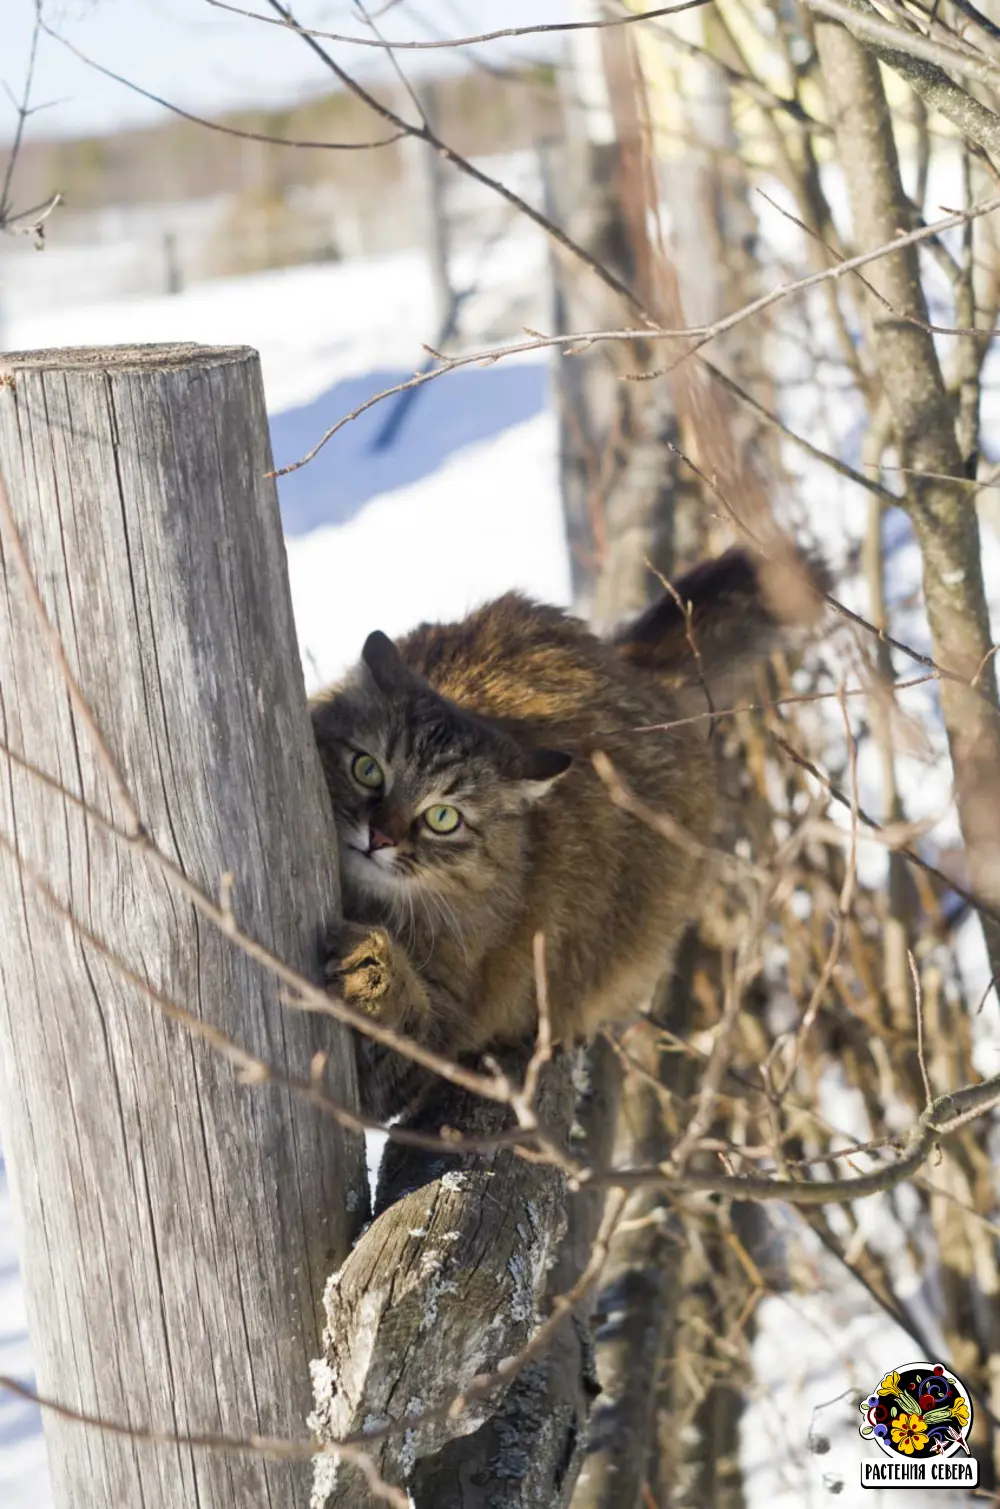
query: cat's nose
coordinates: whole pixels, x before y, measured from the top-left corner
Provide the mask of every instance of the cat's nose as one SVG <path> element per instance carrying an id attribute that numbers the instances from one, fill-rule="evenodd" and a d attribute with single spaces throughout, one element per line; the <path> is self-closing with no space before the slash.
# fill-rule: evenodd
<path id="1" fill-rule="evenodd" d="M 395 840 L 374 827 L 370 827 L 369 853 L 374 852 L 380 849 L 395 846 Z"/>

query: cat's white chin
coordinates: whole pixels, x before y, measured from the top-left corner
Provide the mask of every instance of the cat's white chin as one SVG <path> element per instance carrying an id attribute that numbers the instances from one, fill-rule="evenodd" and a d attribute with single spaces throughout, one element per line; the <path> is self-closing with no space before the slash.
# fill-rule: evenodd
<path id="1" fill-rule="evenodd" d="M 384 858 L 380 850 L 371 855 L 349 844 L 344 844 L 341 849 L 341 865 L 354 884 L 371 893 L 384 895 L 388 892 L 396 892 L 408 886 L 408 879 L 397 870 L 391 860 Z"/>

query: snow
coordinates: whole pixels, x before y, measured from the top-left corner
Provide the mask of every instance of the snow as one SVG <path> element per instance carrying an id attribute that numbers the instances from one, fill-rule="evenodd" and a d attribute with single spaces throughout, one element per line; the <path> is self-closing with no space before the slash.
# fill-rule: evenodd
<path id="1" fill-rule="evenodd" d="M 914 1342 L 895 1323 L 874 1312 L 859 1290 L 819 1262 L 814 1293 L 767 1296 L 756 1311 L 757 1331 L 753 1346 L 754 1378 L 749 1387 L 749 1403 L 741 1421 L 741 1460 L 750 1507 L 759 1509 L 827 1509 L 834 1502 L 842 1509 L 868 1509 L 872 1493 L 860 1484 L 861 1463 L 872 1452 L 860 1438 L 858 1400 L 872 1392 L 886 1371 L 918 1359 Z M 957 1490 L 908 1488 L 903 1499 L 908 1509 L 972 1509 L 976 1499 Z"/>
<path id="2" fill-rule="evenodd" d="M 568 603 L 570 588 L 557 479 L 555 420 L 548 400 L 546 363 L 530 359 L 452 373 L 421 388 L 390 448 L 374 446 L 393 402 L 380 404 L 336 435 L 311 464 L 279 481 L 294 610 L 309 690 L 334 677 L 356 658 L 365 635 L 377 626 L 394 635 L 424 618 L 460 617 L 477 603 L 514 587 L 553 602 Z M 291 463 L 318 440 L 326 428 L 371 395 L 412 375 L 426 361 L 422 343 L 434 339 L 430 286 L 421 254 L 407 253 L 372 260 L 287 270 L 191 287 L 179 296 L 137 299 L 22 314 L 8 306 L 6 337 L 10 350 L 71 345 L 175 341 L 254 345 L 260 352 L 276 465 Z M 519 232 L 472 262 L 459 260 L 458 281 L 482 280 L 464 307 L 466 328 L 479 345 L 499 331 L 515 339 L 525 285 L 544 291 L 545 249 L 538 234 Z M 0 1503 L 7 1509 L 49 1509 L 50 1497 L 38 1409 L 0 1389 Z M 0 1161 L 0 1373 L 31 1382 L 31 1360 L 6 1178 Z M 528 311 L 541 324 L 543 308 Z"/>
<path id="3" fill-rule="evenodd" d="M 332 678 L 357 658 L 362 642 L 374 625 L 393 636 L 424 617 L 460 618 L 470 607 L 515 585 L 544 600 L 568 602 L 569 584 L 560 516 L 547 502 L 557 496 L 553 418 L 546 412 L 509 431 L 498 441 L 482 442 L 451 458 L 437 471 L 402 491 L 378 497 L 341 526 L 326 526 L 287 544 L 294 611 L 310 689 Z"/>
<path id="4" fill-rule="evenodd" d="M 570 586 L 557 483 L 556 431 L 543 358 L 464 370 L 422 387 L 389 448 L 376 443 L 396 400 L 388 399 L 340 431 L 309 465 L 279 481 L 294 609 L 308 685 L 313 690 L 351 664 L 371 628 L 396 634 L 423 618 L 449 618 L 512 586 L 553 602 L 568 602 Z M 254 345 L 261 355 L 276 464 L 288 465 L 316 443 L 326 428 L 373 394 L 411 376 L 426 361 L 422 343 L 434 340 L 430 283 L 420 254 L 404 253 L 369 261 L 309 267 L 193 286 L 181 294 L 36 312 L 7 308 L 7 341 L 12 348 L 183 340 Z M 752 1509 L 802 1509 L 837 1496 L 844 1505 L 860 1504 L 858 1412 L 844 1390 L 869 1390 L 888 1362 L 909 1360 L 914 1346 L 813 1253 L 806 1293 L 768 1297 L 758 1306 L 753 1395 L 741 1429 Z M 479 275 L 481 286 L 465 306 L 466 336 L 475 345 L 517 335 L 519 325 L 545 326 L 545 249 L 537 233 L 522 227 L 460 269 L 459 282 Z M 900 763 L 912 817 L 936 818 L 935 840 L 956 835 L 935 690 L 931 683 L 905 694 L 917 737 Z M 0 1503 L 15 1509 L 47 1509 L 50 1504 L 37 1411 L 0 1389 Z M 807 524 L 837 567 L 865 529 L 866 504 L 859 491 L 787 450 L 792 487 L 807 500 Z M 858 464 L 861 435 L 851 398 L 831 386 L 818 391 L 786 389 L 785 415 L 793 427 Z M 6 1184 L 0 1162 L 0 1371 L 28 1381 L 31 1367 Z M 894 625 L 909 642 L 924 646 L 915 547 L 903 516 L 890 511 L 884 523 L 894 576 Z M 968 979 L 985 978 L 981 942 L 972 924 L 962 928 L 961 953 Z M 995 1072 L 997 1006 L 991 1001 L 981 1019 L 982 1070 Z M 862 803 L 879 812 L 879 772 L 863 747 L 859 764 Z M 761 212 L 771 241 L 794 261 L 797 254 L 787 223 Z M 830 1086 L 829 1118 L 844 1126 L 853 1119 L 849 1096 Z M 1000 537 L 986 531 L 987 570 L 1000 591 Z M 808 1448 L 811 1416 L 831 1444 L 829 1453 Z M 936 1495 L 941 1509 L 956 1509 L 958 1494 Z M 878 868 L 885 856 L 866 847 L 863 862 Z M 883 1214 L 870 1201 L 864 1221 L 877 1223 Z M 795 352 L 782 353 L 783 371 L 794 372 Z"/>
<path id="5" fill-rule="evenodd" d="M 8 1509 L 48 1509 L 51 1502 L 40 1413 L 36 1406 L 0 1388 L 0 1503 Z M 6 1171 L 0 1158 L 0 1373 L 30 1383 L 32 1378 L 31 1356 L 23 1291 L 21 1286 Z"/>
<path id="6" fill-rule="evenodd" d="M 463 369 L 424 385 L 414 396 L 393 445 L 377 445 L 396 398 L 376 405 L 335 435 L 311 463 L 278 480 L 295 612 L 310 689 L 329 679 L 351 662 L 373 626 L 394 634 L 426 617 L 449 618 L 513 586 L 560 604 L 569 600 L 569 580 L 555 467 L 556 428 L 547 398 L 547 364 L 539 357 Z M 422 344 L 432 338 L 431 291 L 423 256 L 415 251 L 359 262 L 285 270 L 191 287 L 179 296 L 140 299 L 10 317 L 11 348 L 192 340 L 207 344 L 247 344 L 260 351 L 276 466 L 290 465 L 315 445 L 327 428 L 371 396 L 412 376 L 427 359 Z M 539 234 L 512 235 L 473 268 L 458 261 L 458 285 L 476 273 L 483 282 L 464 310 L 469 334 L 483 341 L 525 284 L 544 282 L 544 251 Z"/>

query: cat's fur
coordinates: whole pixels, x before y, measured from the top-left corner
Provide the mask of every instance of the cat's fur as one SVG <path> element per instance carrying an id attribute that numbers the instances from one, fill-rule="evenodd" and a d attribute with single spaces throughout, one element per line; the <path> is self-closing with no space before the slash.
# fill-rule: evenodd
<path id="1" fill-rule="evenodd" d="M 717 780 L 705 720 L 670 725 L 680 717 L 720 703 L 716 686 L 733 687 L 733 670 L 761 659 L 781 637 L 782 625 L 754 561 L 743 551 L 733 551 L 691 572 L 611 644 L 562 611 L 510 593 L 453 625 L 423 625 L 394 645 L 381 633 L 369 636 L 358 668 L 313 704 L 314 727 L 337 818 L 345 921 L 332 944 L 330 981 L 348 1000 L 439 1051 L 453 1056 L 523 1039 L 536 1031 L 536 993 L 532 941 L 537 930 L 544 934 L 553 1036 L 561 1041 L 633 1015 L 649 995 L 685 925 L 696 915 L 708 870 L 697 843 L 672 842 L 611 801 L 590 760 L 594 750 L 605 750 L 631 793 L 702 842 L 710 840 Z M 360 1059 L 365 1099 L 380 1115 L 395 1107 L 404 1065 L 399 1057 L 363 1048 Z M 421 814 L 430 804 L 454 806 L 464 821 L 451 836 L 430 832 Z M 381 790 L 365 789 L 351 772 L 357 756 L 372 756 L 385 776 Z"/>

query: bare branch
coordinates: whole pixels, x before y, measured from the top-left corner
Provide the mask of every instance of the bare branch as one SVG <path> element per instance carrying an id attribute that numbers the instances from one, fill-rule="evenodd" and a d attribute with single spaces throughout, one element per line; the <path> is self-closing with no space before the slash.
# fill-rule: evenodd
<path id="1" fill-rule="evenodd" d="M 665 376 L 711 341 L 782 300 L 823 283 L 837 280 L 865 265 L 888 256 L 906 246 L 916 244 L 978 216 L 989 214 L 1000 208 L 1000 194 L 968 210 L 954 212 L 940 220 L 899 236 L 878 248 L 846 260 L 824 270 L 781 285 L 726 316 L 707 325 L 667 328 L 651 323 L 641 328 L 595 330 L 550 336 L 534 333 L 526 340 L 458 356 L 440 358 L 441 364 L 385 389 L 371 397 L 327 429 L 313 447 L 297 460 L 273 471 L 275 477 L 287 475 L 308 464 L 337 432 L 376 404 L 395 395 L 423 385 L 453 371 L 473 365 L 490 365 L 504 358 L 542 349 L 562 348 L 568 356 L 578 354 L 598 343 L 688 339 L 692 342 L 667 368 L 627 375 L 627 380 L 641 382 Z M 871 488 L 872 484 L 853 473 L 851 479 Z M 976 331 L 985 340 L 993 339 L 993 331 Z M 425 132 L 413 129 L 408 133 L 426 139 Z M 923 329 L 931 329 L 923 321 L 912 321 Z M 947 334 L 971 333 L 948 328 Z"/>
<path id="2" fill-rule="evenodd" d="M 962 899 L 974 910 L 1000 924 L 1000 910 L 996 910 L 988 903 L 926 860 L 915 850 L 905 844 L 892 844 L 894 850 L 904 856 L 909 862 L 936 879 Z M 840 790 L 825 773 L 772 728 L 769 737 L 797 764 L 817 780 L 827 791 L 833 800 L 848 809 L 852 809 L 852 798 Z M 883 827 L 862 808 L 857 807 L 857 818 L 863 825 L 876 832 L 884 832 Z"/>
<path id="3" fill-rule="evenodd" d="M 767 424 L 783 435 L 804 453 L 839 475 L 892 505 L 897 503 L 898 497 L 876 480 L 855 469 L 839 458 L 821 449 L 805 437 L 795 432 L 776 414 L 770 411 L 728 374 L 700 355 L 696 359 L 715 381 Z"/>
<path id="4" fill-rule="evenodd" d="M 17 117 L 17 125 L 0 191 L 0 230 L 7 229 L 11 222 L 11 185 L 23 138 L 24 127 L 30 113 L 30 100 L 36 62 L 39 37 L 42 26 L 40 6 L 36 6 L 35 18 L 29 50 L 29 55 L 24 87 L 20 103 L 14 101 Z"/>
<path id="5" fill-rule="evenodd" d="M 538 1012 L 538 1022 L 536 1046 L 526 1071 L 521 1095 L 527 1110 L 533 1111 L 538 1089 L 539 1076 L 545 1065 L 551 1060 L 553 1044 L 546 955 L 546 943 L 544 931 L 537 931 L 533 939 L 533 956 Z"/>
<path id="6" fill-rule="evenodd" d="M 894 1163 L 847 1179 L 806 1181 L 757 1175 L 707 1175 L 690 1173 L 679 1177 L 670 1172 L 670 1164 L 596 1173 L 580 1183 L 581 1188 L 593 1185 L 623 1189 L 645 1186 L 665 1189 L 677 1194 L 690 1193 L 717 1194 L 731 1199 L 759 1202 L 783 1201 L 795 1205 L 841 1204 L 892 1190 L 911 1178 L 945 1137 L 1000 1108 L 1000 1074 L 974 1085 L 940 1096 L 927 1108 L 902 1141 L 901 1154 Z"/>
<path id="7" fill-rule="evenodd" d="M 993 87 L 1000 85 L 1000 66 L 988 58 L 974 53 L 971 49 L 928 37 L 885 20 L 864 0 L 805 0 L 807 7 L 812 11 L 843 23 L 861 40 L 883 44 L 879 53 L 893 53 L 940 66 L 936 71 L 946 68 Z M 991 116 L 1000 125 L 997 117 L 982 106 L 984 119 Z M 882 60 L 895 68 L 899 65 L 886 56 Z M 940 102 L 936 101 L 935 108 L 942 109 Z"/>
<path id="8" fill-rule="evenodd" d="M 284 1461 L 308 1460 L 323 1455 L 337 1455 L 351 1461 L 362 1471 L 372 1493 L 395 1509 L 408 1509 L 409 1500 L 406 1494 L 383 1480 L 368 1453 L 353 1443 L 340 1442 L 335 1447 L 310 1441 L 294 1441 L 251 1434 L 243 1437 L 232 1437 L 216 1433 L 182 1435 L 147 1426 L 131 1425 L 81 1411 L 42 1395 L 10 1376 L 0 1374 L 0 1388 L 70 1422 L 106 1433 L 157 1446 L 177 1446 L 228 1454 L 244 1454 Z"/>
<path id="9" fill-rule="evenodd" d="M 903 30 L 881 19 L 869 0 L 804 0 L 809 8 L 817 13 L 840 21 L 885 64 L 902 77 L 929 107 L 939 112 L 968 138 L 995 155 L 1000 154 L 1000 117 L 963 88 L 952 81 L 939 64 L 995 86 L 1000 76 L 1000 68 L 987 60 L 977 61 L 966 52 Z"/>
<path id="10" fill-rule="evenodd" d="M 923 998 L 921 981 L 917 962 L 912 950 L 908 950 L 908 960 L 914 987 L 915 1010 L 917 1029 L 917 1053 L 925 1094 L 925 1102 L 928 1107 L 932 1104 L 932 1094 L 924 1052 Z"/>
<path id="11" fill-rule="evenodd" d="M 642 12 L 578 22 L 546 23 L 503 29 L 445 40 L 422 40 L 400 41 L 368 38 L 302 26 L 289 15 L 278 19 L 264 16 L 222 0 L 207 0 L 208 5 L 255 21 L 296 31 L 305 36 L 351 45 L 388 50 L 435 50 L 463 47 L 531 35 L 599 30 L 626 26 L 684 12 L 709 4 L 712 0 L 685 0 L 673 5 Z"/>

